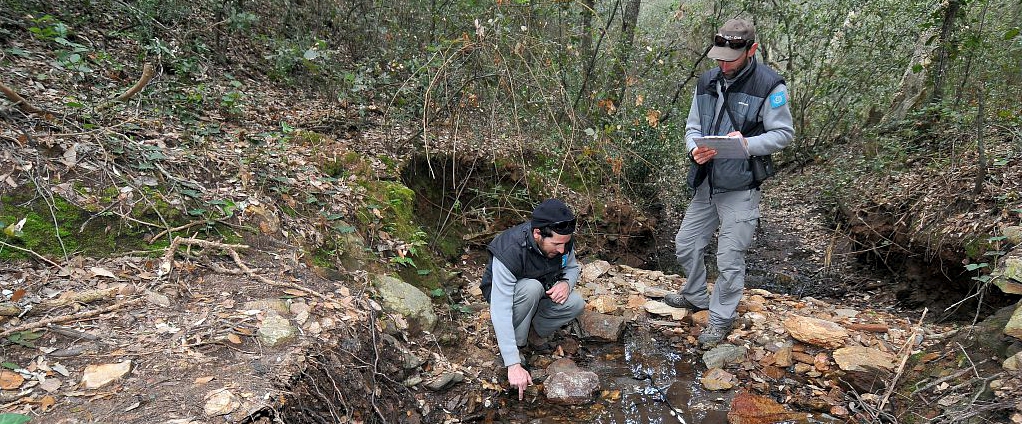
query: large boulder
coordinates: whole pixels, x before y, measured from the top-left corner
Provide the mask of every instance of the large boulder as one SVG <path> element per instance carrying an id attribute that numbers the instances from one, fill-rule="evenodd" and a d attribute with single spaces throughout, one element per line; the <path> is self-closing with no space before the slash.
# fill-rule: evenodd
<path id="1" fill-rule="evenodd" d="M 437 317 L 433 309 L 431 299 L 419 289 L 395 277 L 386 275 L 378 275 L 373 279 L 375 288 L 380 296 L 382 306 L 386 312 L 399 314 L 407 320 L 409 331 L 432 331 L 436 324 Z"/>

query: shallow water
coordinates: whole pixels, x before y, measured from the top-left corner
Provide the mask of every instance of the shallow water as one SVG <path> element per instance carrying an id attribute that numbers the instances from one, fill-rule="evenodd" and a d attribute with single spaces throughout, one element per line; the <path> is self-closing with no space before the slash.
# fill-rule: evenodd
<path id="1" fill-rule="evenodd" d="M 594 404 L 573 407 L 547 406 L 523 410 L 528 417 L 522 422 L 543 423 L 653 424 L 658 423 L 714 424 L 727 422 L 726 415 L 734 391 L 716 393 L 702 390 L 698 380 L 702 373 L 699 353 L 679 352 L 667 343 L 652 337 L 648 331 L 630 331 L 623 337 L 624 343 L 586 344 L 587 353 L 585 359 L 579 358 L 579 366 L 599 374 L 602 390 Z"/>

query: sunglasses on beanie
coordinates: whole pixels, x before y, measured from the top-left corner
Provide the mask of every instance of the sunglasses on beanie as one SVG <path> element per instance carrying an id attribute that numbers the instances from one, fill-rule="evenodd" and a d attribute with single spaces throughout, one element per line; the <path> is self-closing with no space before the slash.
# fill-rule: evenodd
<path id="1" fill-rule="evenodd" d="M 571 234 L 575 231 L 576 223 L 576 219 L 572 219 L 570 220 L 560 221 L 547 225 L 550 229 L 559 234 L 566 235 Z"/>

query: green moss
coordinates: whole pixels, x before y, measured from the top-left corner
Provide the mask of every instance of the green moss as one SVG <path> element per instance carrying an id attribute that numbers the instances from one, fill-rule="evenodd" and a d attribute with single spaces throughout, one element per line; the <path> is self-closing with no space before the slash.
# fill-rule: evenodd
<path id="1" fill-rule="evenodd" d="M 979 262 L 985 262 L 990 258 L 986 254 L 986 252 L 996 250 L 992 244 L 989 235 L 979 235 L 970 241 L 964 243 L 965 254 L 971 259 L 976 260 Z"/>
<path id="2" fill-rule="evenodd" d="M 12 223 L 26 218 L 22 231 L 23 235 L 17 238 L 2 236 L 4 242 L 49 258 L 57 259 L 76 254 L 82 254 L 98 257 L 105 257 L 119 251 L 149 249 L 153 247 L 143 243 L 142 231 L 108 215 L 98 215 L 78 207 L 59 197 L 54 196 L 52 206 L 30 193 L 16 193 L 0 197 L 0 221 Z M 27 259 L 33 255 L 17 249 L 0 249 L 0 260 Z"/>
<path id="3" fill-rule="evenodd" d="M 442 285 L 439 263 L 431 250 L 427 247 L 426 234 L 417 223 L 414 209 L 415 193 L 409 188 L 399 182 L 389 181 L 366 181 L 362 184 L 367 190 L 369 201 L 368 209 L 357 216 L 364 227 L 382 229 L 396 239 L 403 241 L 409 248 L 403 257 L 399 255 L 389 258 L 393 268 L 405 281 L 425 290 L 437 289 Z"/>

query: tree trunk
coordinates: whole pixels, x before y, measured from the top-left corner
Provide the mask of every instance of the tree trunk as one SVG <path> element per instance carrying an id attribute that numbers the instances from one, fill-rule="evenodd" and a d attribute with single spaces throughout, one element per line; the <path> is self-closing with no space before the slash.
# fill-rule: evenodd
<path id="1" fill-rule="evenodd" d="M 930 103 L 939 103 L 943 97 L 944 91 L 943 87 L 949 60 L 950 53 L 955 46 L 952 38 L 952 34 L 955 27 L 955 21 L 961 8 L 961 0 L 950 0 L 944 12 L 940 35 L 937 47 L 937 65 L 933 73 L 932 88 L 932 94 L 930 99 Z"/>
<path id="2" fill-rule="evenodd" d="M 581 37 L 579 41 L 581 53 L 581 63 L 589 63 L 593 54 L 593 36 L 592 19 L 595 13 L 595 0 L 582 0 L 583 9 L 581 13 L 582 24 Z"/>
<path id="3" fill-rule="evenodd" d="M 931 61 L 934 53 L 934 48 L 926 43 L 934 34 L 929 31 L 923 31 L 917 40 L 912 59 L 904 72 L 887 113 L 883 117 L 881 122 L 888 123 L 904 119 L 908 111 L 918 107 L 926 97 L 927 89 L 926 83 L 928 70 L 928 65 Z"/>
<path id="4" fill-rule="evenodd" d="M 635 36 L 635 29 L 637 22 L 641 0 L 627 0 L 625 6 L 622 17 L 622 30 L 620 42 L 617 51 L 616 59 L 614 67 L 614 73 L 610 81 L 614 86 L 613 92 L 617 93 L 615 101 L 615 105 L 619 107 L 623 101 L 627 87 L 628 74 L 627 71 Z"/>

